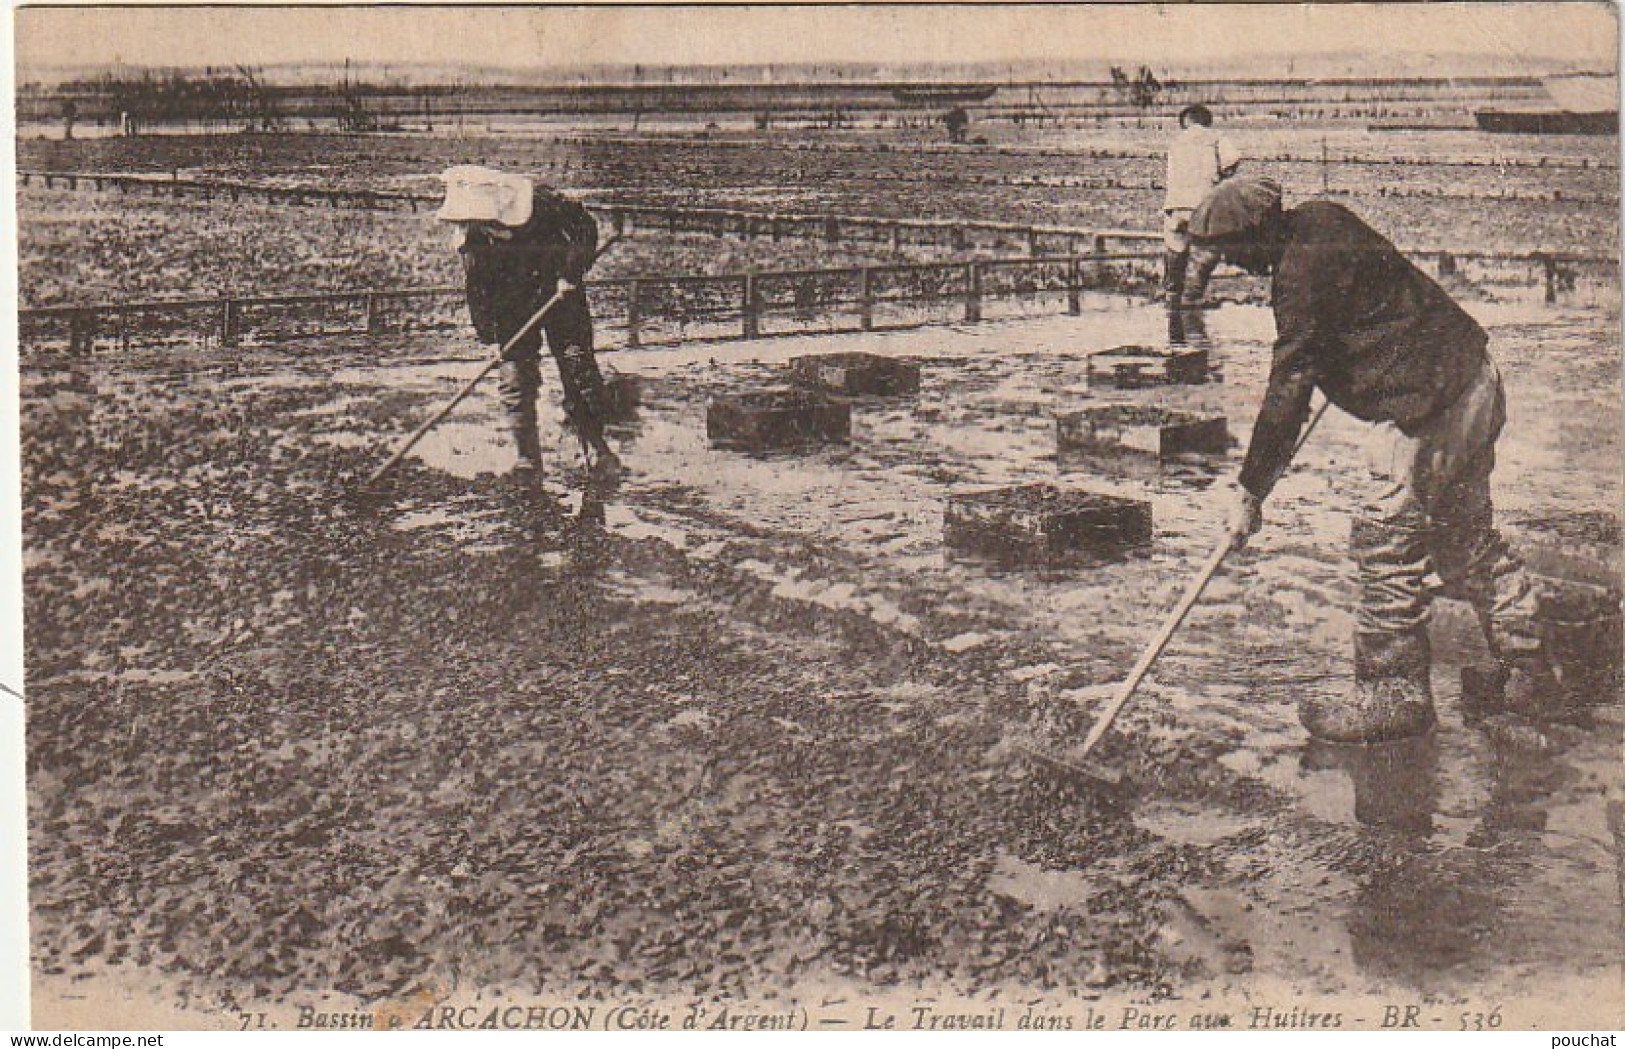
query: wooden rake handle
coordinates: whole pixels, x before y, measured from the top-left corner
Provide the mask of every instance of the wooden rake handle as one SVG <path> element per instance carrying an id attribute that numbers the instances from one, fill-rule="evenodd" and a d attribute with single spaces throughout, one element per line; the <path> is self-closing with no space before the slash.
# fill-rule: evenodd
<path id="1" fill-rule="evenodd" d="M 448 416 L 476 387 L 489 373 L 505 361 L 513 346 L 531 331 L 564 297 L 556 292 L 501 349 L 495 357 L 489 361 L 450 398 L 435 414 L 430 417 L 402 442 L 391 456 L 366 479 L 365 486 L 372 487 L 401 462 L 404 458 L 426 434 Z"/>
<path id="2" fill-rule="evenodd" d="M 1187 587 L 1179 602 L 1164 620 L 1157 634 L 1142 652 L 1130 674 L 1121 684 L 1111 700 L 1102 710 L 1073 760 L 1080 762 L 1089 756 L 1113 724 L 1201 595 L 1230 552 L 1230 535 L 1223 535 L 1200 570 Z M 1303 432 L 1294 448 L 1294 459 L 1330 405 L 1330 401 L 1323 401 Z"/>
<path id="3" fill-rule="evenodd" d="M 1225 534 L 1216 546 L 1197 575 L 1187 587 L 1178 604 L 1165 619 L 1154 639 L 1142 652 L 1130 674 L 1121 684 L 1111 700 L 1098 716 L 1076 757 L 1078 761 L 1088 756 L 1110 728 L 1179 627 L 1229 553 L 1230 537 Z"/>

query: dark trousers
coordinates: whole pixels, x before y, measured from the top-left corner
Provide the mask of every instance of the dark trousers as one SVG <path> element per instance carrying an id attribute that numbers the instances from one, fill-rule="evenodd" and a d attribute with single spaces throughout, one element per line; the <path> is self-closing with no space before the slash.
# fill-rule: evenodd
<path id="1" fill-rule="evenodd" d="M 1199 306 L 1204 302 L 1208 282 L 1222 257 L 1210 247 L 1192 243 L 1188 233 L 1188 226 L 1192 208 L 1165 210 L 1164 235 L 1164 286 L 1165 300 L 1169 306 Z"/>
<path id="2" fill-rule="evenodd" d="M 540 460 L 536 402 L 541 383 L 540 348 L 544 337 L 557 366 L 563 392 L 566 417 L 581 436 L 596 446 L 602 441 L 601 409 L 603 380 L 593 352 L 592 316 L 585 295 L 578 291 L 569 295 L 550 311 L 539 327 L 511 350 L 499 373 L 499 395 L 522 459 Z"/>
<path id="3" fill-rule="evenodd" d="M 1423 628 L 1434 592 L 1466 601 L 1477 611 L 1492 646 L 1507 656 L 1535 643 L 1535 592 L 1523 565 L 1494 527 L 1491 488 L 1495 444 L 1506 418 L 1500 374 L 1488 360 L 1476 378 L 1456 402 L 1412 436 L 1387 423 L 1374 428 L 1366 449 L 1372 481 L 1353 523 L 1352 547 L 1361 589 L 1356 622 L 1361 633 L 1394 635 L 1419 632 Z M 1440 582 L 1436 588 L 1429 583 L 1430 574 Z"/>

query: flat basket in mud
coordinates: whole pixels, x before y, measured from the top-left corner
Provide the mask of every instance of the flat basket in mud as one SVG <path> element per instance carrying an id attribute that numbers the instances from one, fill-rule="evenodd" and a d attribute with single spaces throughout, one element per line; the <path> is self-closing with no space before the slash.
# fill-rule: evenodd
<path id="1" fill-rule="evenodd" d="M 1185 454 L 1224 454 L 1231 441 L 1224 416 L 1201 414 L 1146 405 L 1108 404 L 1056 415 L 1058 450 L 1110 455 L 1136 454 L 1167 458 Z"/>
<path id="2" fill-rule="evenodd" d="M 1087 375 L 1090 386 L 1123 389 L 1134 389 L 1162 385 L 1200 384 L 1209 381 L 1209 357 L 1205 349 L 1159 349 L 1138 345 L 1126 345 L 1090 354 L 1087 360 Z"/>
<path id="3" fill-rule="evenodd" d="M 748 451 L 767 451 L 793 449 L 830 443 L 844 443 L 850 440 L 851 414 L 849 405 L 806 391 L 784 390 L 713 396 L 707 404 L 707 435 L 713 446 Z"/>
<path id="4" fill-rule="evenodd" d="M 602 413 L 603 421 L 610 424 L 626 423 L 635 420 L 642 398 L 643 386 L 642 377 L 634 374 L 613 372 L 604 377 L 602 393 Z"/>
<path id="5" fill-rule="evenodd" d="M 1038 484 L 951 496 L 944 513 L 944 542 L 954 550 L 1004 561 L 1046 562 L 1071 555 L 1114 556 L 1152 542 L 1151 503 L 1103 493 L 1060 489 L 1051 485 Z"/>
<path id="6" fill-rule="evenodd" d="M 793 358 L 789 363 L 790 380 L 794 385 L 846 396 L 898 396 L 917 393 L 921 385 L 921 369 L 919 364 L 867 353 L 849 353 L 816 355 Z"/>
<path id="7" fill-rule="evenodd" d="M 1577 586 L 1571 583 L 1541 596 L 1537 613 L 1538 627 L 1564 684 L 1579 698 L 1598 704 L 1617 701 L 1625 684 L 1625 618 L 1618 593 L 1599 588 Z"/>
<path id="8" fill-rule="evenodd" d="M 1576 696 L 1597 703 L 1616 702 L 1625 683 L 1625 582 L 1615 560 L 1593 556 L 1591 551 L 1556 545 L 1530 545 L 1520 549 L 1537 584 L 1537 626 L 1563 681 Z"/>

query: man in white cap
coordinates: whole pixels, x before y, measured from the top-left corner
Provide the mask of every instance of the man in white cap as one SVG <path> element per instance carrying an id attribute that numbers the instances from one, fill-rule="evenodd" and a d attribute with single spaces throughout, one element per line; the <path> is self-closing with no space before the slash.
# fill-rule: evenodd
<path id="1" fill-rule="evenodd" d="M 542 464 L 535 402 L 540 386 L 539 352 L 543 334 L 559 370 L 567 419 L 598 458 L 594 468 L 613 472 L 620 463 L 605 441 L 601 419 L 603 380 L 594 356 L 592 322 L 588 304 L 580 285 L 595 256 L 599 232 L 591 215 L 579 204 L 525 177 L 476 166 L 457 166 L 442 173 L 447 195 L 437 217 L 457 225 L 462 232 L 458 248 L 464 265 L 469 312 L 480 342 L 504 346 L 555 292 L 563 296 L 538 326 L 508 351 L 500 370 L 499 392 L 519 454 L 516 472 L 523 478 L 538 478 Z"/>
<path id="2" fill-rule="evenodd" d="M 1352 525 L 1351 544 L 1360 590 L 1354 641 L 1355 691 L 1342 699 L 1309 693 L 1300 705 L 1300 719 L 1312 735 L 1331 742 L 1378 742 L 1419 735 L 1432 725 L 1429 636 L 1430 572 L 1443 581 L 1442 593 L 1473 605 L 1498 664 L 1484 676 L 1491 686 L 1479 713 L 1508 712 L 1539 719 L 1576 714 L 1560 687 L 1536 622 L 1537 597 L 1530 577 L 1494 527 L 1490 480 L 1497 438 L 1505 421 L 1504 392 L 1484 331 L 1449 295 L 1386 240 L 1340 204 L 1313 200 L 1283 212 L 1279 187 L 1267 178 L 1239 177 L 1223 182 L 1190 217 L 1191 240 L 1251 272 L 1270 275 L 1277 333 L 1268 385 L 1238 481 L 1230 522 L 1233 549 L 1242 549 L 1262 524 L 1262 504 L 1288 465 L 1317 387 L 1334 406 L 1375 425 L 1367 449 L 1371 479 Z"/>
<path id="3" fill-rule="evenodd" d="M 1192 212 L 1208 195 L 1214 187 L 1233 174 L 1243 159 L 1233 144 L 1212 129 L 1213 115 L 1205 104 L 1187 105 L 1178 116 L 1180 131 L 1170 145 L 1166 164 L 1163 232 L 1165 244 L 1164 263 L 1164 296 L 1168 308 L 1199 307 L 1205 297 L 1207 283 L 1219 259 L 1211 253 L 1191 244 L 1187 231 Z"/>

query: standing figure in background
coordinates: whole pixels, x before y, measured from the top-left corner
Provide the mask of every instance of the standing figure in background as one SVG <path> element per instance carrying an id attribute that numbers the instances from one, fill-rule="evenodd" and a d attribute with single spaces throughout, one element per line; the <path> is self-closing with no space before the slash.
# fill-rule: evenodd
<path id="1" fill-rule="evenodd" d="M 1220 182 L 1234 173 L 1242 160 L 1239 151 L 1227 140 L 1212 130 L 1213 116 L 1205 105 L 1195 104 L 1183 109 L 1178 117 L 1181 130 L 1169 146 L 1165 181 L 1164 218 L 1164 295 L 1168 308 L 1200 307 L 1206 293 L 1206 285 L 1220 258 L 1214 252 L 1199 248 L 1193 251 L 1187 231 L 1192 212 Z"/>
<path id="2" fill-rule="evenodd" d="M 556 292 L 562 297 L 537 326 L 508 350 L 500 371 L 499 392 L 518 453 L 516 473 L 528 479 L 538 478 L 542 464 L 535 403 L 541 383 L 539 361 L 542 336 L 556 362 L 563 390 L 566 417 L 582 441 L 596 455 L 595 472 L 615 472 L 620 462 L 605 441 L 602 422 L 603 380 L 594 356 L 591 313 L 581 284 L 596 255 L 599 231 L 591 215 L 579 204 L 524 177 L 475 166 L 457 166 L 441 174 L 447 193 L 437 217 L 459 227 L 458 249 L 464 267 L 471 320 L 481 343 L 504 346 Z"/>

